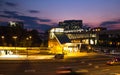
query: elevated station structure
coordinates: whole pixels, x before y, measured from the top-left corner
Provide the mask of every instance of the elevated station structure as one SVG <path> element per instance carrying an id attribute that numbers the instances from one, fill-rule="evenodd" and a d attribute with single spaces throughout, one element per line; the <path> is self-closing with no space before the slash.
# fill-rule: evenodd
<path id="1" fill-rule="evenodd" d="M 49 32 L 49 39 L 48 43 L 49 47 L 50 48 L 52 53 L 56 54 L 60 53 L 61 54 L 67 54 L 73 52 L 80 52 L 80 47 L 81 43 L 72 43 L 70 39 L 68 37 L 64 32 L 64 29 L 62 28 L 52 28 Z"/>
<path id="2" fill-rule="evenodd" d="M 59 24 L 59 28 L 52 28 L 49 33 L 50 34 L 48 43 L 49 47 L 51 50 L 51 52 L 56 53 L 62 53 L 79 52 L 85 51 L 89 52 L 93 51 L 96 48 L 102 48 L 110 50 L 116 49 L 117 50 L 115 51 L 120 50 L 120 32 L 119 28 L 118 30 L 107 30 L 107 28 L 101 27 L 89 28 L 85 28 L 82 23 L 82 20 L 66 20 L 68 21 L 60 22 Z"/>

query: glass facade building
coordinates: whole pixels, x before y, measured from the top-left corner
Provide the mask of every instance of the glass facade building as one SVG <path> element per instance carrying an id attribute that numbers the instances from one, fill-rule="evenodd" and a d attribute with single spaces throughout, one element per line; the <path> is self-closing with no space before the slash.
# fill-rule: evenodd
<path id="1" fill-rule="evenodd" d="M 64 28 L 64 31 L 67 32 L 72 32 L 81 31 L 83 25 L 82 20 L 66 20 L 63 22 L 59 22 L 59 27 Z"/>

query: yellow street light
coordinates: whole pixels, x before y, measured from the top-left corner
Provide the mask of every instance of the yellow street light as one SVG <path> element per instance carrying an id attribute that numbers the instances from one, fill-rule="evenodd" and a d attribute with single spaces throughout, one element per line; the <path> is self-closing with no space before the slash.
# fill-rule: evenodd
<path id="1" fill-rule="evenodd" d="M 6 37 L 2 36 L 1 35 L 3 45 L 4 47 L 4 38 Z"/>
<path id="2" fill-rule="evenodd" d="M 26 38 L 27 41 L 31 41 L 32 36 L 30 36 Z M 27 58 L 29 54 L 28 53 L 28 47 L 27 50 Z M 31 44 L 31 43 L 30 42 L 30 44 Z M 30 45 L 29 44 L 29 46 L 30 46 Z"/>
<path id="3" fill-rule="evenodd" d="M 16 42 L 17 36 L 13 36 L 12 38 L 14 39 L 15 43 L 15 49 L 17 55 L 16 45 Z"/>
<path id="4" fill-rule="evenodd" d="M 6 37 L 2 36 L 0 37 L 3 39 Z"/>

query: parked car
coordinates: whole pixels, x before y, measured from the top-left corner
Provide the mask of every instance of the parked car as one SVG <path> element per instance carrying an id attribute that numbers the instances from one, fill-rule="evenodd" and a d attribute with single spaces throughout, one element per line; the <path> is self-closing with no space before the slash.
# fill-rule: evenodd
<path id="1" fill-rule="evenodd" d="M 120 57 L 115 57 L 109 61 L 107 61 L 107 64 L 110 65 L 120 65 Z"/>
<path id="2" fill-rule="evenodd" d="M 63 59 L 64 58 L 64 54 L 55 54 L 54 58 L 57 59 Z"/>

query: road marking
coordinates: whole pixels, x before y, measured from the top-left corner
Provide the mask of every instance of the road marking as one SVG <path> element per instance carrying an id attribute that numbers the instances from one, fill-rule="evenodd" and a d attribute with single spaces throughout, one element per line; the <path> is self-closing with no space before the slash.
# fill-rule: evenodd
<path id="1" fill-rule="evenodd" d="M 104 71 L 109 71 L 111 69 L 103 69 L 105 70 L 101 70 Z"/>
<path id="2" fill-rule="evenodd" d="M 94 66 L 95 69 L 96 67 L 96 69 L 100 67 L 98 66 Z"/>
<path id="3" fill-rule="evenodd" d="M 85 63 L 83 60 L 81 63 Z"/>
<path id="4" fill-rule="evenodd" d="M 92 63 L 88 63 L 89 66 L 94 65 Z"/>
<path id="5" fill-rule="evenodd" d="M 84 73 L 89 72 L 87 69 L 80 69 L 75 72 L 81 73 Z"/>
<path id="6" fill-rule="evenodd" d="M 32 69 L 26 69 L 28 70 L 24 70 L 24 72 L 36 72 L 36 70 Z"/>
<path id="7" fill-rule="evenodd" d="M 120 75 L 120 73 L 109 73 L 112 75 Z"/>

